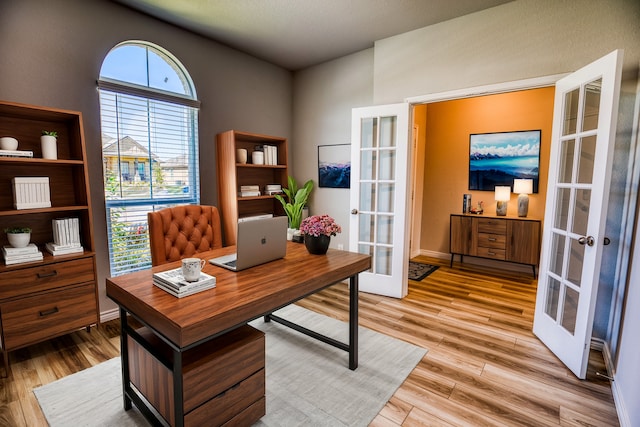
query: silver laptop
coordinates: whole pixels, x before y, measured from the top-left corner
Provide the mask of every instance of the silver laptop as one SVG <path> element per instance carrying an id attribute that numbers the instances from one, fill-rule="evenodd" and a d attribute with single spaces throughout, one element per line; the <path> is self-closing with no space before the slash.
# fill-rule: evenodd
<path id="1" fill-rule="evenodd" d="M 215 258 L 208 260 L 211 264 L 225 268 L 234 271 L 240 271 L 261 264 L 282 258 L 286 255 L 288 218 L 285 216 L 259 219 L 248 221 L 238 222 L 237 227 L 236 253 Z"/>

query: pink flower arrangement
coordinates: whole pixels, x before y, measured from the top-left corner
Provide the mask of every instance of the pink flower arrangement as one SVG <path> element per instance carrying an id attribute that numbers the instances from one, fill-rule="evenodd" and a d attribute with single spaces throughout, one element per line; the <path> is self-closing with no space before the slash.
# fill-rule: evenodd
<path id="1" fill-rule="evenodd" d="M 300 231 L 304 234 L 311 235 L 317 237 L 321 235 L 332 236 L 336 236 L 337 233 L 341 233 L 341 227 L 337 224 L 333 218 L 325 214 L 323 215 L 316 215 L 305 218 L 300 225 Z"/>

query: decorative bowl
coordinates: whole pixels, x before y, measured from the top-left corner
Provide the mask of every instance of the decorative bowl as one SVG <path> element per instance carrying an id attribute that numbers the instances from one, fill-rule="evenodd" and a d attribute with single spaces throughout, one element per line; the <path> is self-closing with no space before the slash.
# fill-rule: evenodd
<path id="1" fill-rule="evenodd" d="M 5 150 L 16 150 L 18 146 L 18 141 L 16 138 L 10 137 L 0 137 L 0 149 Z"/>

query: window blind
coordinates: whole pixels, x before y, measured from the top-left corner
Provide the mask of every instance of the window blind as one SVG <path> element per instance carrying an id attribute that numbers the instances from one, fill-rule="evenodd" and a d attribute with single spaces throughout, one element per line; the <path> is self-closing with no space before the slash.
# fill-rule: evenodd
<path id="1" fill-rule="evenodd" d="M 197 117 L 198 109 L 188 105 L 146 97 L 141 94 L 121 93 L 111 89 L 100 88 L 103 164 L 111 274 L 113 276 L 148 268 L 151 264 L 147 223 L 147 212 L 181 204 L 199 203 L 199 192 Z"/>

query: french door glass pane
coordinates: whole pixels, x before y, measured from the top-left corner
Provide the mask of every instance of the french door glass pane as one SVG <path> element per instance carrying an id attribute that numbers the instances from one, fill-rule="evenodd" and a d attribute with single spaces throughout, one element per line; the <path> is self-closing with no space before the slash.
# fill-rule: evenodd
<path id="1" fill-rule="evenodd" d="M 592 181 L 593 171 L 595 158 L 596 140 L 596 136 L 594 135 L 581 139 L 580 152 L 577 179 L 577 183 L 586 183 L 590 184 Z"/>
<path id="2" fill-rule="evenodd" d="M 379 184 L 379 189 L 377 209 L 380 212 L 384 212 L 386 213 L 394 211 L 394 205 L 393 205 L 395 193 L 394 190 L 396 185 L 385 183 Z"/>
<path id="3" fill-rule="evenodd" d="M 581 285 L 581 280 L 585 247 L 585 245 L 580 245 L 576 239 L 570 239 L 570 253 L 568 261 L 567 274 L 567 278 L 570 282 L 578 287 Z"/>
<path id="4" fill-rule="evenodd" d="M 577 122 L 579 99 L 579 88 L 565 94 L 563 125 L 562 136 L 576 133 L 577 126 Z"/>
<path id="5" fill-rule="evenodd" d="M 558 303 L 561 285 L 559 281 L 553 278 L 549 277 L 548 284 L 548 289 L 546 297 L 545 308 L 545 313 L 555 320 L 557 320 Z"/>
<path id="6" fill-rule="evenodd" d="M 375 265 L 375 273 L 383 275 L 392 275 L 392 248 L 376 246 Z"/>
<path id="7" fill-rule="evenodd" d="M 587 233 L 587 228 L 589 217 L 589 212 L 591 191 L 586 189 L 575 190 L 575 203 L 571 231 L 584 237 Z"/>
<path id="8" fill-rule="evenodd" d="M 579 292 L 569 287 L 565 287 L 565 294 L 562 312 L 562 321 L 561 323 L 564 328 L 573 335 L 575 331 L 577 312 L 579 297 Z"/>
<path id="9" fill-rule="evenodd" d="M 570 198 L 571 190 L 568 188 L 557 188 L 557 199 L 555 217 L 555 227 L 563 230 L 567 230 L 567 222 L 568 214 L 570 203 Z"/>
<path id="10" fill-rule="evenodd" d="M 379 180 L 395 180 L 395 160 L 396 150 L 380 150 L 380 169 Z"/>
<path id="11" fill-rule="evenodd" d="M 565 242 L 565 236 L 557 233 L 553 233 L 553 237 L 552 241 L 550 261 L 549 271 L 555 274 L 559 277 L 562 277 L 562 270 L 564 254 Z"/>
<path id="12" fill-rule="evenodd" d="M 359 244 L 358 247 L 358 252 L 362 254 L 367 254 L 373 258 L 374 252 L 374 247 L 370 245 L 363 244 Z M 369 272 L 373 271 L 372 267 L 365 271 Z"/>
<path id="13" fill-rule="evenodd" d="M 376 146 L 377 132 L 377 118 L 364 118 L 361 122 L 361 148 L 372 148 Z"/>
<path id="14" fill-rule="evenodd" d="M 376 187 L 375 183 L 360 182 L 360 194 L 359 211 L 373 211 L 375 207 L 375 203 Z"/>
<path id="15" fill-rule="evenodd" d="M 361 242 L 373 242 L 374 234 L 373 235 L 375 222 L 373 215 L 369 214 L 359 213 L 359 233 L 358 240 Z"/>
<path id="16" fill-rule="evenodd" d="M 397 117 L 394 116 L 390 117 L 380 117 L 380 147 L 395 147 L 396 145 L 395 137 L 396 129 L 396 123 Z"/>
<path id="17" fill-rule="evenodd" d="M 569 140 L 561 141 L 562 146 L 561 149 L 560 168 L 557 179 L 559 183 L 572 183 L 573 163 L 575 147 L 575 142 L 574 138 Z"/>
<path id="18" fill-rule="evenodd" d="M 379 215 L 378 218 L 377 230 L 376 243 L 385 244 L 393 244 L 393 232 L 393 217 L 386 215 Z"/>
<path id="19" fill-rule="evenodd" d="M 365 180 L 371 180 L 376 178 L 377 174 L 377 151 L 369 150 L 361 150 L 361 156 L 360 179 Z"/>
<path id="20" fill-rule="evenodd" d="M 587 84 L 585 89 L 583 121 L 583 131 L 595 130 L 598 126 L 598 121 L 600 105 L 600 98 L 602 79 L 599 79 L 591 83 Z"/>

